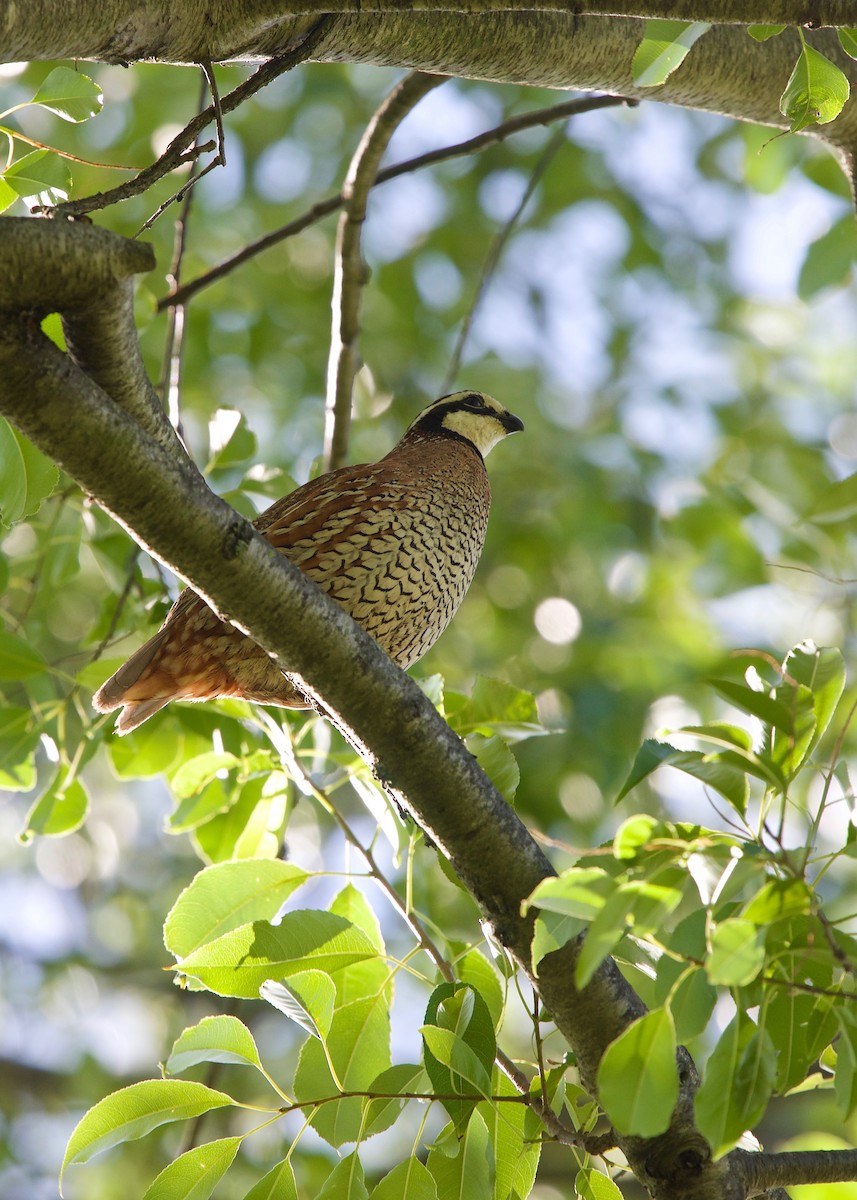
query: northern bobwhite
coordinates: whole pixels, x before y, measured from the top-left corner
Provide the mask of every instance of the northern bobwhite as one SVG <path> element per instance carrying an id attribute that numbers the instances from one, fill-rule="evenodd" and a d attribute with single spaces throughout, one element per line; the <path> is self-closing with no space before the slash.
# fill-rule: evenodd
<path id="1" fill-rule="evenodd" d="M 483 458 L 506 435 L 523 429 L 523 422 L 486 394 L 464 391 L 440 398 L 422 412 L 393 449 L 378 462 L 341 468 L 308 482 L 268 508 L 254 522 L 255 528 L 344 608 L 404 670 L 423 656 L 440 636 L 458 608 L 471 581 L 483 547 L 491 495 Z M 286 707 L 308 707 L 306 698 L 261 647 L 229 623 L 221 620 L 189 587 L 181 592 L 160 630 L 97 691 L 92 702 L 100 713 L 124 706 L 115 726 L 119 734 L 128 733 L 171 701 L 234 697 Z"/>

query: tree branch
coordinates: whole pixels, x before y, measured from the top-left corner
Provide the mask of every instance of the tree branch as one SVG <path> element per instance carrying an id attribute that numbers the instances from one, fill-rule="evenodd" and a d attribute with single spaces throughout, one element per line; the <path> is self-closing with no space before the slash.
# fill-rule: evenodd
<path id="1" fill-rule="evenodd" d="M 156 182 L 179 167 L 198 158 L 199 154 L 213 148 L 213 143 L 199 144 L 197 140 L 202 130 L 214 119 L 218 134 L 217 155 L 212 165 L 219 165 L 224 161 L 222 115 L 234 110 L 269 83 L 309 58 L 334 21 L 333 17 L 322 16 L 309 24 L 305 34 L 296 46 L 272 58 L 223 98 L 215 97 L 210 105 L 201 110 L 169 144 L 163 154 L 153 163 L 131 179 L 112 189 L 58 205 L 54 211 L 63 216 L 78 216 L 99 210 L 145 192 Z M 203 55 L 199 59 L 206 62 L 210 72 L 210 61 Z M 171 200 L 181 198 L 184 187 Z"/>
<path id="2" fill-rule="evenodd" d="M 742 24 L 759 22 L 857 25 L 857 0 L 699 0 L 641 0 L 640 4 L 586 3 L 579 0 L 551 0 L 546 10 L 536 7 L 536 0 L 507 0 L 508 10 L 482 0 L 397 0 L 370 12 L 362 0 L 301 0 L 293 6 L 274 0 L 250 6 L 243 0 L 218 0 L 215 19 L 213 4 L 169 5 L 163 0 L 141 0 L 130 15 L 125 0 L 103 0 L 97 7 L 84 0 L 36 0 L 14 6 L 6 0 L 4 47 L 8 59 L 93 58 L 126 63 L 147 57 L 169 62 L 257 60 L 292 51 L 308 34 L 320 32 L 307 10 L 342 14 L 328 19 L 311 54 L 315 61 L 372 63 L 435 73 L 549 87 L 604 91 L 678 104 L 783 128 L 789 127 L 778 102 L 801 49 L 794 29 L 761 44 L 749 38 Z M 644 30 L 640 17 L 655 15 L 713 21 L 713 26 L 696 44 L 688 61 L 657 88 L 642 88 L 634 83 L 630 65 Z M 857 100 L 851 98 L 835 122 L 808 130 L 847 158 L 857 143 Z M 823 29 L 807 39 L 855 80 L 857 68 L 843 51 L 833 30 Z"/>
<path id="3" fill-rule="evenodd" d="M 810 1184 L 852 1181 L 857 1177 L 857 1149 L 843 1150 L 822 1150 L 775 1153 L 751 1153 L 737 1150 L 727 1157 L 743 1176 L 748 1196 L 757 1196 L 776 1186 L 794 1186 Z"/>
<path id="4" fill-rule="evenodd" d="M 376 186 L 423 168 L 477 152 L 525 130 L 600 109 L 622 105 L 633 106 L 637 101 L 618 96 L 594 96 L 565 102 L 516 116 L 468 140 L 435 150 L 391 166 L 378 172 L 375 182 Z M 185 303 L 199 291 L 222 278 L 257 255 L 302 231 L 342 207 L 345 198 L 341 192 L 318 202 L 300 216 L 249 244 L 238 252 L 188 283 L 174 289 L 158 301 L 158 312 L 174 304 Z"/>
<path id="5" fill-rule="evenodd" d="M 462 322 L 443 384 L 444 392 L 450 389 L 460 367 L 462 354 L 483 296 L 496 269 L 503 251 L 513 231 L 519 222 L 535 190 L 565 139 L 565 132 L 561 129 L 555 131 L 536 163 L 518 204 L 493 239 L 469 307 Z"/>
<path id="6" fill-rule="evenodd" d="M 616 0 L 298 0 L 249 4 L 244 0 L 210 0 L 206 3 L 175 5 L 166 0 L 141 0 L 130 12 L 126 0 L 104 0 L 94 9 L 90 0 L 31 0 L 25 5 L 4 0 L 0 7 L 9 60 L 53 59 L 66 57 L 95 58 L 124 63 L 151 58 L 179 63 L 260 58 L 283 52 L 318 14 L 387 14 L 432 12 L 481 15 L 506 12 L 518 15 L 559 12 L 575 20 L 586 16 L 671 19 L 740 25 L 758 23 L 813 26 L 857 26 L 857 0 L 633 0 L 623 4 Z"/>
<path id="7" fill-rule="evenodd" d="M 341 194 L 343 209 L 337 231 L 332 307 L 332 323 L 327 382 L 324 456 L 326 469 L 335 469 L 346 462 L 349 435 L 353 385 L 359 366 L 357 343 L 361 289 L 367 278 L 367 269 L 362 256 L 361 241 L 369 194 L 376 181 L 380 161 L 393 134 L 401 122 L 424 96 L 445 81 L 442 77 L 411 73 L 398 83 L 375 112 L 350 163 Z"/>

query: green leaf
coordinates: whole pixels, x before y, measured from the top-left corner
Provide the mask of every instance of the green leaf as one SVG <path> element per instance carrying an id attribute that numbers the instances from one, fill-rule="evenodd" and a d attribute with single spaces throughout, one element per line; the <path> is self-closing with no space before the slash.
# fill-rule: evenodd
<path id="1" fill-rule="evenodd" d="M 335 1011 L 327 1041 L 328 1052 L 337 1078 L 331 1073 L 330 1064 L 320 1041 L 310 1037 L 301 1049 L 294 1081 L 295 1098 L 304 1105 L 325 1099 L 329 1102 L 317 1106 L 312 1114 L 311 1123 L 316 1132 L 331 1145 L 337 1148 L 367 1135 L 364 1126 L 365 1099 L 359 1096 L 335 1099 L 341 1087 L 350 1091 L 368 1091 L 374 1080 L 391 1066 L 389 1007 L 382 994 L 352 1002 Z"/>
<path id="2" fill-rule="evenodd" d="M 216 411 L 209 424 L 210 458 L 205 473 L 220 469 L 230 468 L 255 458 L 258 449 L 255 435 L 248 428 L 244 414 L 237 410 L 221 408 Z"/>
<path id="3" fill-rule="evenodd" d="M 265 921 L 256 921 L 233 929 L 178 960 L 177 970 L 192 977 L 217 994 L 256 999 L 263 983 L 312 968 L 321 968 L 330 972 L 374 956 L 376 951 L 364 934 L 349 922 L 333 914 L 312 910 L 297 910 L 285 914 L 279 924 L 274 927 Z"/>
<path id="4" fill-rule="evenodd" d="M 734 1146 L 746 1129 L 750 1129 L 763 1114 L 772 1091 L 776 1072 L 776 1054 L 769 1034 L 763 1029 L 759 1030 L 749 1017 L 739 1012 L 720 1037 L 707 1064 L 702 1085 L 695 1098 L 695 1113 L 698 1128 L 710 1145 L 716 1159 Z"/>
<path id="5" fill-rule="evenodd" d="M 840 1036 L 836 1043 L 837 1056 L 834 1083 L 834 1091 L 838 1108 L 844 1119 L 848 1119 L 857 1108 L 857 1022 L 849 1009 L 839 1009 L 836 1014 L 840 1029 Z"/>
<path id="6" fill-rule="evenodd" d="M 58 155 L 46 149 L 36 149 L 18 159 L 5 171 L 3 178 L 5 182 L 19 196 L 26 199 L 47 193 L 53 198 L 66 199 L 71 186 L 71 175 L 65 161 Z"/>
<path id="7" fill-rule="evenodd" d="M 493 1200 L 504 1200 L 508 1197 L 527 1197 L 532 1192 L 540 1159 L 541 1143 L 533 1128 L 534 1115 L 522 1104 L 487 1101 L 479 1104 L 476 1110 L 486 1123 L 495 1161 L 495 1183 Z M 492 1079 L 492 1090 L 494 1095 L 513 1097 L 520 1094 L 502 1070 L 495 1066 Z M 554 1100 L 555 1090 L 547 1079 L 546 1093 L 549 1101 Z M 540 1086 L 536 1080 L 534 1086 Z"/>
<path id="8" fill-rule="evenodd" d="M 703 967 L 690 967 L 682 970 L 681 965 L 663 956 L 659 964 L 656 996 L 671 1012 L 674 1020 L 677 1043 L 683 1044 L 703 1033 L 710 1019 L 717 1000 L 716 990 L 708 981 Z M 670 964 L 680 973 L 677 979 L 671 982 L 670 991 L 666 992 L 662 984 L 661 964 Z"/>
<path id="9" fill-rule="evenodd" d="M 338 1163 L 317 1194 L 316 1200 L 368 1200 L 368 1193 L 365 1185 L 363 1167 L 355 1151 Z"/>
<path id="10" fill-rule="evenodd" d="M 298 1200 L 297 1188 L 293 1170 L 289 1159 L 285 1159 L 276 1165 L 251 1188 L 243 1200 Z"/>
<path id="11" fill-rule="evenodd" d="M 460 983 L 442 983 L 435 988 L 428 1002 L 422 1031 L 426 1070 L 437 1094 L 451 1095 L 490 1091 L 490 1080 L 496 1049 L 493 1021 L 483 999 L 471 986 Z M 461 1102 L 447 1099 L 442 1102 L 458 1130 L 463 1129 L 472 1112 L 476 1102 L 469 1099 Z M 436 1033 L 426 1032 L 434 1028 Z"/>
<path id="12" fill-rule="evenodd" d="M 4 468 L 0 472 L 0 524 L 10 526 L 37 512 L 42 502 L 55 488 L 60 474 L 56 466 L 25 438 L 10 426 L 4 418 L 0 417 L 0 462 Z"/>
<path id="13" fill-rule="evenodd" d="M 8 791 L 29 791 L 36 785 L 35 751 L 40 739 L 40 731 L 29 708 L 10 706 L 0 704 L 0 789 Z"/>
<path id="14" fill-rule="evenodd" d="M 796 646 L 785 659 L 783 669 L 785 675 L 810 690 L 816 719 L 816 724 L 813 745 L 817 743 L 828 727 L 844 689 L 846 675 L 843 657 L 838 649 L 828 647 L 818 648 L 808 640 Z"/>
<path id="15" fill-rule="evenodd" d="M 647 814 L 635 814 L 622 822 L 613 839 L 613 853 L 615 858 L 619 860 L 632 860 L 637 857 L 639 851 L 647 846 L 656 830 L 661 827 L 661 823 L 654 817 Z"/>
<path id="16" fill-rule="evenodd" d="M 428 1155 L 427 1167 L 435 1180 L 438 1196 L 446 1200 L 493 1200 L 494 1182 L 494 1160 L 487 1127 L 479 1111 L 474 1110 L 457 1144 L 458 1152 L 454 1157 L 444 1152 L 439 1146 L 442 1136 L 436 1140 Z"/>
<path id="17" fill-rule="evenodd" d="M 745 907 L 741 915 L 743 920 L 765 929 L 776 921 L 810 913 L 814 906 L 814 898 L 812 890 L 802 879 L 770 879 L 763 886 L 759 892 Z"/>
<path id="18" fill-rule="evenodd" d="M 849 57 L 857 59 L 857 29 L 853 28 L 842 27 L 837 29 L 839 40 L 842 48 Z"/>
<path id="19" fill-rule="evenodd" d="M 365 1138 L 390 1128 L 399 1117 L 407 1101 L 401 1098 L 393 1098 L 388 1094 L 403 1093 L 427 1093 L 430 1089 L 430 1081 L 422 1065 L 408 1064 L 396 1064 L 381 1072 L 370 1084 L 366 1090 L 371 1093 L 378 1093 L 378 1099 L 364 1098 L 363 1130 Z"/>
<path id="20" fill-rule="evenodd" d="M 252 1066 L 261 1069 L 258 1051 L 252 1035 L 245 1025 L 235 1017 L 226 1015 L 205 1017 L 196 1025 L 185 1029 L 175 1041 L 164 1068 L 170 1074 L 178 1074 L 201 1062 L 213 1062 Z"/>
<path id="21" fill-rule="evenodd" d="M 473 987 L 483 1000 L 488 1008 L 495 1030 L 499 1028 L 504 1008 L 504 992 L 497 971 L 477 949 L 468 952 L 456 962 L 456 973 L 459 980 Z"/>
<path id="22" fill-rule="evenodd" d="M 144 1194 L 143 1200 L 207 1200 L 220 1180 L 233 1162 L 242 1141 L 242 1137 L 229 1137 L 195 1147 L 181 1155 L 161 1171 Z"/>
<path id="23" fill-rule="evenodd" d="M 541 911 L 536 919 L 532 948 L 532 961 L 536 970 L 544 957 L 560 949 L 587 928 L 587 923 L 577 917 L 559 914 L 548 911 Z"/>
<path id="24" fill-rule="evenodd" d="M 641 87 L 660 86 L 679 67 L 696 41 L 712 26 L 706 22 L 687 22 L 649 18 L 645 23 L 643 39 L 634 54 L 632 68 L 634 83 Z"/>
<path id="25" fill-rule="evenodd" d="M 73 1132 L 67 1145 L 60 1174 L 60 1179 L 69 1164 L 86 1162 L 93 1156 L 119 1143 L 140 1138 L 162 1124 L 194 1118 L 213 1109 L 234 1104 L 232 1097 L 195 1082 L 175 1080 L 148 1080 L 137 1083 L 113 1093 L 101 1100 L 83 1116 Z"/>
<path id="26" fill-rule="evenodd" d="M 29 810 L 24 827 L 19 835 L 19 841 L 25 843 L 37 835 L 48 836 L 62 836 L 73 832 L 83 824 L 89 807 L 89 797 L 81 780 L 75 777 L 69 779 L 70 769 L 66 766 L 60 766 L 46 789 Z"/>
<path id="27" fill-rule="evenodd" d="M 811 1067 L 836 1035 L 839 1029 L 832 997 L 819 997 L 796 993 L 792 994 L 784 988 L 774 988 L 768 996 L 764 1011 L 764 1024 L 770 1035 L 777 1055 L 776 1090 L 781 1093 L 787 1092 L 803 1083 Z"/>
<path id="28" fill-rule="evenodd" d="M 814 124 L 825 124 L 835 119 L 843 108 L 850 95 L 850 85 L 842 70 L 820 53 L 803 42 L 800 54 L 780 101 L 780 111 L 790 120 L 790 132 L 794 133 Z"/>
<path id="29" fill-rule="evenodd" d="M 787 26 L 783 25 L 772 25 L 756 24 L 747 26 L 747 31 L 752 38 L 757 41 L 762 42 L 766 41 L 775 36 L 777 36 L 784 31 Z"/>
<path id="30" fill-rule="evenodd" d="M 718 923 L 711 937 L 711 951 L 706 964 L 706 973 L 711 984 L 733 987 L 745 986 L 755 980 L 764 966 L 765 958 L 764 932 L 748 919 L 730 918 Z"/>
<path id="31" fill-rule="evenodd" d="M 465 744 L 476 759 L 479 765 L 505 799 L 512 803 L 520 780 L 520 770 L 516 759 L 505 741 L 499 736 L 486 737 L 478 733 L 472 733 L 465 738 Z"/>
<path id="32" fill-rule="evenodd" d="M 386 949 L 378 919 L 368 902 L 365 895 L 349 884 L 339 892 L 330 905 L 330 912 L 346 919 L 364 933 L 375 950 L 377 957 L 356 963 L 337 972 L 335 977 L 337 1006 L 366 997 L 374 997 L 383 991 L 389 1005 L 393 999 L 394 978 L 386 961 Z"/>
<path id="33" fill-rule="evenodd" d="M 774 728 L 769 751 L 758 756 L 764 761 L 770 762 L 777 773 L 781 775 L 788 785 L 806 761 L 812 747 L 817 741 L 815 712 L 813 698 L 809 688 L 787 681 L 778 686 L 773 693 L 778 703 L 782 703 L 789 711 L 791 723 L 789 729 Z"/>
<path id="34" fill-rule="evenodd" d="M 463 1082 L 464 1086 L 457 1082 L 453 1082 L 453 1090 L 461 1089 L 471 1093 L 475 1092 L 487 1097 L 490 1093 L 490 1077 L 477 1056 L 464 1041 L 449 1030 L 432 1025 L 424 1025 L 419 1030 L 424 1040 L 425 1047 L 432 1057 L 452 1072 L 454 1081 L 457 1075 Z"/>
<path id="35" fill-rule="evenodd" d="M 798 281 L 798 295 L 803 302 L 809 301 L 826 288 L 844 286 L 851 277 L 854 264 L 857 259 L 857 231 L 852 213 L 848 213 L 808 246 L 805 254 Z"/>
<path id="36" fill-rule="evenodd" d="M 721 679 L 712 679 L 708 682 L 715 690 L 737 708 L 757 718 L 765 723 L 786 733 L 792 733 L 794 726 L 794 712 L 789 704 L 766 691 L 762 692 L 731 680 Z"/>
<path id="37" fill-rule="evenodd" d="M 176 958 L 185 956 L 229 931 L 257 920 L 272 920 L 292 893 L 308 878 L 308 872 L 283 861 L 254 860 L 217 864 L 200 871 L 177 899 L 166 919 L 164 927 L 164 945 Z"/>
<path id="38" fill-rule="evenodd" d="M 603 869 L 595 867 L 589 868 L 571 867 L 560 875 L 543 880 L 523 903 L 524 912 L 533 906 L 543 910 L 577 918 L 586 921 L 592 920 L 618 885 Z"/>
<path id="39" fill-rule="evenodd" d="M 606 1175 L 593 1168 L 586 1168 L 579 1171 L 575 1179 L 575 1195 L 582 1200 L 622 1200 L 622 1194 L 614 1182 Z"/>
<path id="40" fill-rule="evenodd" d="M 4 212 L 14 203 L 20 199 L 18 195 L 5 181 L 2 175 L 0 175 L 0 213 Z M 2 513 L 2 509 L 0 509 L 0 516 Z"/>
<path id="41" fill-rule="evenodd" d="M 195 756 L 183 762 L 170 780 L 172 790 L 178 799 L 185 799 L 197 794 L 214 778 L 221 772 L 232 768 L 240 764 L 240 759 L 231 753 L 211 751 Z"/>
<path id="42" fill-rule="evenodd" d="M 32 102 L 51 111 L 65 120 L 75 123 L 83 122 L 98 113 L 103 108 L 103 95 L 101 89 L 91 78 L 77 71 L 64 67 L 58 67 L 50 72 L 37 91 Z"/>
<path id="43" fill-rule="evenodd" d="M 0 628 L 0 680 L 9 680 L 18 681 L 36 674 L 41 674 L 49 669 L 41 655 L 19 636 Z"/>
<path id="44" fill-rule="evenodd" d="M 640 937 L 661 928 L 683 898 L 681 889 L 637 880 L 620 883 L 591 922 L 579 953 L 575 967 L 575 985 L 582 989 L 590 981 L 597 969 L 628 930 Z"/>
<path id="45" fill-rule="evenodd" d="M 645 1137 L 653 1137 L 667 1130 L 678 1095 L 678 1078 L 675 1031 L 671 1015 L 666 1009 L 657 1009 L 636 1020 L 607 1047 L 598 1069 L 598 1096 L 612 1123 L 622 1132 Z"/>
<path id="46" fill-rule="evenodd" d="M 515 687 L 507 682 L 483 676 L 477 677 L 470 696 L 448 690 L 443 694 L 443 679 L 438 676 L 422 683 L 432 683 L 429 693 L 455 732 L 462 736 L 477 732 L 487 737 L 497 735 L 510 743 L 548 732 L 539 719 L 536 700 L 532 693 Z"/>
<path id="47" fill-rule="evenodd" d="M 268 980 L 261 986 L 260 993 L 263 998 L 311 1035 L 324 1042 L 329 1034 L 333 1017 L 336 997 L 336 986 L 330 976 L 318 970 L 307 970 L 296 974 L 279 982 Z"/>
<path id="48" fill-rule="evenodd" d="M 439 1200 L 434 1178 L 428 1170 L 414 1155 L 413 1156 L 398 1164 L 386 1174 L 370 1194 L 370 1200 Z"/>

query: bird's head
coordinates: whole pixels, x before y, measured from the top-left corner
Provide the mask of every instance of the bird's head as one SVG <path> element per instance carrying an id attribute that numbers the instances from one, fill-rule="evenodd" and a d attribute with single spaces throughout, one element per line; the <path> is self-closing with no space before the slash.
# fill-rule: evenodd
<path id="1" fill-rule="evenodd" d="M 428 434 L 451 434 L 472 444 L 484 458 L 495 445 L 509 434 L 524 429 L 523 421 L 508 411 L 496 400 L 485 394 L 473 391 L 461 391 L 440 398 L 427 407 L 412 424 L 407 433 Z"/>

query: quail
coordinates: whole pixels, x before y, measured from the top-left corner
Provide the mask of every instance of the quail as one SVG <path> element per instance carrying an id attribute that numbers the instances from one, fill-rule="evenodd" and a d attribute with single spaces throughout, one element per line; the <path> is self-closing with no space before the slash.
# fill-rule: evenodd
<path id="1" fill-rule="evenodd" d="M 403 670 L 421 658 L 437 640 L 458 608 L 470 584 L 484 544 L 491 495 L 483 458 L 504 436 L 523 429 L 523 422 L 488 395 L 464 390 L 441 398 L 424 409 L 394 448 L 378 462 L 341 468 L 308 482 L 268 508 L 253 522 L 256 529 L 353 617 Z M 130 732 L 172 700 L 204 700 L 227 696 L 286 707 L 308 707 L 307 699 L 260 645 L 223 620 L 189 587 L 175 601 L 161 629 L 103 684 L 92 700 L 96 711 L 107 712 L 123 707 L 115 726 L 119 735 Z"/>

